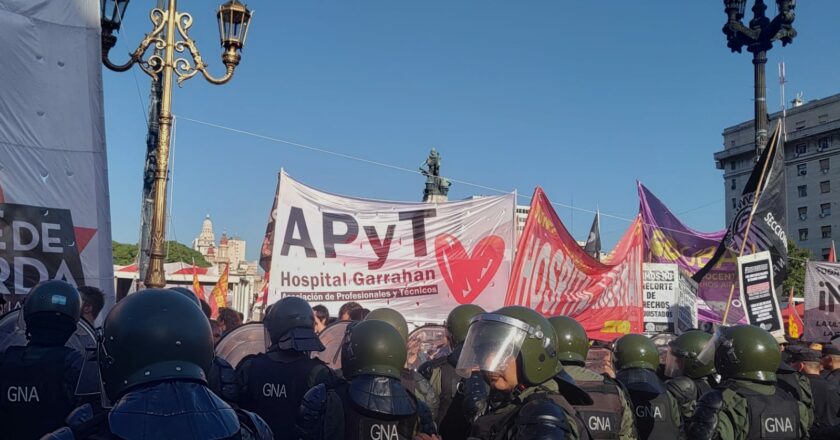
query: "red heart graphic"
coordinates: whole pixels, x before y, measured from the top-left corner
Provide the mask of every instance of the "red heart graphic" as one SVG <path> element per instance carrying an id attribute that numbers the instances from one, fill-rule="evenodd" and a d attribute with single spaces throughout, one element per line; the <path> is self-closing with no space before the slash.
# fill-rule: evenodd
<path id="1" fill-rule="evenodd" d="M 467 252 L 458 238 L 450 234 L 443 234 L 436 237 L 435 242 L 435 255 L 443 277 L 453 296 L 459 304 L 470 304 L 479 296 L 493 278 L 498 270 L 504 257 L 505 242 L 501 237 L 494 235 L 487 236 L 480 240 L 474 248 L 471 257 Z"/>

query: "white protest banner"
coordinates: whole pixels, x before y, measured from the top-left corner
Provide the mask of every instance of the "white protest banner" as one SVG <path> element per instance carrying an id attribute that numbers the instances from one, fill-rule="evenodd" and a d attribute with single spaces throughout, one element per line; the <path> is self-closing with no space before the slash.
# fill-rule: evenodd
<path id="1" fill-rule="evenodd" d="M 659 263 L 643 263 L 644 281 L 644 332 L 649 333 L 674 333 L 675 323 L 674 311 L 676 307 L 679 284 L 679 270 L 677 264 Z"/>
<path id="2" fill-rule="evenodd" d="M 840 263 L 835 263 L 808 261 L 806 265 L 805 292 L 804 340 L 816 342 L 828 342 L 840 334 Z"/>
<path id="3" fill-rule="evenodd" d="M 455 305 L 473 303 L 491 311 L 503 305 L 511 268 L 515 235 L 514 221 L 515 201 L 513 194 L 437 204 L 380 201 L 347 197 L 326 193 L 300 183 L 281 172 L 277 210 L 273 213 L 275 228 L 268 302 L 272 303 L 286 296 L 300 296 L 314 305 L 322 303 L 335 315 L 344 302 L 354 301 L 369 309 L 391 307 L 401 312 L 410 322 L 442 322 Z"/>
<path id="4" fill-rule="evenodd" d="M 691 278 L 686 272 L 680 272 L 679 278 L 678 299 L 678 306 L 676 314 L 676 325 L 675 332 L 678 336 L 688 330 L 698 328 L 698 316 L 697 301 L 698 283 Z"/>
<path id="5" fill-rule="evenodd" d="M 784 330 L 781 311 L 774 289 L 772 263 L 770 251 L 763 251 L 754 254 L 738 258 L 738 276 L 741 295 L 741 300 L 746 312 L 748 323 L 762 328 L 778 338 L 784 337 Z"/>
<path id="6" fill-rule="evenodd" d="M 89 285 L 101 288 L 106 293 L 106 310 L 113 302 L 114 283 L 110 223 L 110 211 L 103 108 L 99 4 L 88 0 L 28 0 L 0 2 L 0 59 L 4 60 L 0 74 L 0 134 L 0 292 L 0 299 L 7 300 L 6 309 L 18 307 L 33 285 L 48 279 L 61 279 L 76 285 Z"/>

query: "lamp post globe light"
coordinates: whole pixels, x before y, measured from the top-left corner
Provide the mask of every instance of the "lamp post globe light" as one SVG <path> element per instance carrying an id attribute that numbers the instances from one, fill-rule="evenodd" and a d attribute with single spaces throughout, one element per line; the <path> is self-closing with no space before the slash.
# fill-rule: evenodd
<path id="1" fill-rule="evenodd" d="M 748 0 L 724 0 L 725 12 L 728 18 L 722 32 L 727 36 L 727 44 L 732 52 L 741 52 L 743 47 L 753 54 L 755 98 L 755 143 L 757 159 L 767 142 L 767 124 L 766 85 L 765 68 L 767 60 L 766 52 L 772 48 L 774 41 L 780 40 L 783 46 L 790 44 L 797 34 L 792 25 L 795 18 L 795 12 L 796 0 L 776 0 L 778 13 L 771 21 L 765 14 L 767 7 L 764 0 L 756 0 L 752 8 L 753 17 L 746 26 L 742 21 Z"/>
<path id="2" fill-rule="evenodd" d="M 212 84 L 224 84 L 230 80 L 241 58 L 240 52 L 244 46 L 253 12 L 237 0 L 230 0 L 220 5 L 216 15 L 218 21 L 221 45 L 223 49 L 222 60 L 226 70 L 224 76 L 216 77 L 211 75 L 193 40 L 187 34 L 194 20 L 190 14 L 177 11 L 177 0 L 167 0 L 165 9 L 155 8 L 149 13 L 153 28 L 143 39 L 135 51 L 129 54 L 129 60 L 123 64 L 114 64 L 109 57 L 109 53 L 116 43 L 116 37 L 130 0 L 100 0 L 102 39 L 102 62 L 108 69 L 119 72 L 126 71 L 136 64 L 155 81 L 161 81 L 161 95 L 159 119 L 159 131 L 156 158 L 157 165 L 154 177 L 154 194 L 150 238 L 149 265 L 144 282 L 146 288 L 160 288 L 165 286 L 164 260 L 165 256 L 165 198 L 168 175 L 168 166 L 170 139 L 173 77 L 179 85 L 199 73 Z M 152 46 L 160 53 L 147 56 L 146 52 Z"/>

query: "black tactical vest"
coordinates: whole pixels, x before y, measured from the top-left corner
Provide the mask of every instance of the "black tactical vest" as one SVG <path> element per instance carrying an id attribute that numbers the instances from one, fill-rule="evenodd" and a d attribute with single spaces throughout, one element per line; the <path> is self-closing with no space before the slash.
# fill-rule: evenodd
<path id="1" fill-rule="evenodd" d="M 800 423 L 798 402 L 785 392 L 777 388 L 774 395 L 766 395 L 743 387 L 729 386 L 731 390 L 747 400 L 747 405 L 749 416 L 749 432 L 746 440 L 774 439 L 783 440 L 792 440 L 799 439 L 799 429 Z"/>
<path id="2" fill-rule="evenodd" d="M 37 359 L 24 359 L 26 347 L 14 346 L 8 348 L 0 357 L 0 424 L 0 437 L 12 439 L 23 439 L 36 438 L 62 427 L 65 418 L 74 407 L 64 382 L 65 372 L 65 359 L 72 349 L 63 346 L 43 351 L 44 355 Z M 76 384 L 72 384 L 69 389 L 74 389 Z"/>
<path id="3" fill-rule="evenodd" d="M 472 427 L 471 436 L 484 440 L 501 440 L 507 438 L 507 434 L 514 426 L 520 408 L 530 401 L 537 399 L 548 399 L 562 408 L 567 416 L 566 423 L 575 423 L 581 440 L 585 440 L 590 439 L 588 432 L 585 428 L 581 419 L 577 418 L 577 412 L 560 393 L 552 391 L 547 392 L 538 392 L 531 395 L 524 399 L 524 401 L 514 404 L 514 408 L 507 411 L 496 412 L 485 415 L 476 420 Z"/>
<path id="4" fill-rule="evenodd" d="M 674 439 L 678 438 L 680 432 L 679 427 L 674 424 L 674 416 L 672 412 L 667 392 L 664 392 L 654 397 L 646 393 L 629 390 L 631 400 L 639 439 L 644 440 Z"/>
<path id="5" fill-rule="evenodd" d="M 246 375 L 248 382 L 245 386 L 245 391 L 240 397 L 239 405 L 244 409 L 254 412 L 266 421 L 274 433 L 276 439 L 293 439 L 294 417 L 297 413 L 304 395 L 308 389 L 308 382 L 312 369 L 323 365 L 319 361 L 305 357 L 289 362 L 272 361 L 264 353 L 251 358 Z"/>
<path id="6" fill-rule="evenodd" d="M 593 405 L 575 405 L 578 414 L 590 436 L 594 440 L 618 439 L 621 429 L 623 408 L 617 384 L 606 381 L 576 381 L 577 385 L 588 393 L 593 401 Z"/>
<path id="7" fill-rule="evenodd" d="M 413 440 L 419 421 L 417 414 L 406 416 L 395 416 L 372 412 L 361 407 L 352 401 L 348 393 L 348 384 L 344 383 L 336 387 L 335 391 L 341 400 L 344 408 L 344 425 L 345 429 L 343 440 Z"/>

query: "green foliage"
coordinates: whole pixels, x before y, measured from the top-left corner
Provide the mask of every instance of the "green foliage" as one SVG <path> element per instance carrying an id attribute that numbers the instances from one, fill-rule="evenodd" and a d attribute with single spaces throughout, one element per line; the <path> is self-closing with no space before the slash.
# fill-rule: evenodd
<path id="1" fill-rule="evenodd" d="M 136 261 L 138 250 L 138 246 L 136 245 L 119 243 L 115 241 L 112 241 L 113 263 L 116 265 L 123 266 L 132 264 Z"/>
<path id="2" fill-rule="evenodd" d="M 791 287 L 794 289 L 794 295 L 797 297 L 803 297 L 804 292 L 805 272 L 805 261 L 811 259 L 811 252 L 807 249 L 800 248 L 792 241 L 788 240 L 787 249 L 788 247 L 788 271 L 786 280 L 783 283 L 784 292 L 776 292 L 782 298 L 787 298 L 789 294 Z"/>
<path id="3" fill-rule="evenodd" d="M 190 264 L 194 261 L 197 266 L 204 267 L 209 267 L 211 264 L 198 252 L 182 244 L 175 241 L 168 241 L 166 245 L 167 249 L 167 256 L 165 260 L 166 263 L 179 262 Z M 114 264 L 122 266 L 136 263 L 139 247 L 135 244 L 125 244 L 112 241 L 113 257 Z"/>

